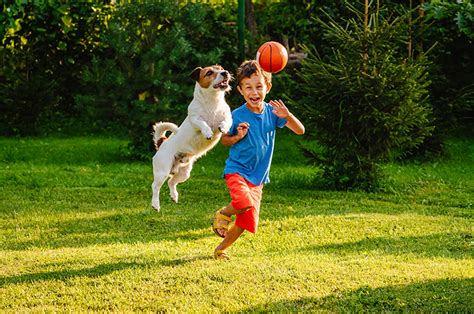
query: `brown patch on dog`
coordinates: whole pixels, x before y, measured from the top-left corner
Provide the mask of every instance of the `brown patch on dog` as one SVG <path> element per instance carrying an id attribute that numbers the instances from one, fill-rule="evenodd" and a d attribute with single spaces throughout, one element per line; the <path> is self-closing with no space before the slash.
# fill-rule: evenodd
<path id="1" fill-rule="evenodd" d="M 177 173 L 180 167 L 183 167 L 188 165 L 190 161 L 190 156 L 189 154 L 181 153 L 177 153 L 175 156 L 175 158 L 172 169 L 171 169 L 170 173 L 173 175 Z"/>
<path id="2" fill-rule="evenodd" d="M 155 146 L 156 150 L 158 150 L 162 143 L 168 139 L 167 137 L 161 137 L 155 142 Z"/>

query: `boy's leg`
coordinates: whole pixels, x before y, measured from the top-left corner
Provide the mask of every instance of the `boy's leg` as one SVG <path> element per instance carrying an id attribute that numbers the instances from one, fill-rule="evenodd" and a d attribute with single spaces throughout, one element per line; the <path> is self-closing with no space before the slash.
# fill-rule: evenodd
<path id="1" fill-rule="evenodd" d="M 222 242 L 216 247 L 215 251 L 221 251 L 225 250 L 233 244 L 240 236 L 240 235 L 246 230 L 234 224 L 229 230 L 226 234 L 226 235 Z"/>
<path id="2" fill-rule="evenodd" d="M 252 207 L 247 207 L 239 209 L 234 208 L 232 205 L 232 203 L 229 203 L 225 208 L 221 210 L 221 213 L 227 216 L 230 216 L 243 213 Z"/>
<path id="3" fill-rule="evenodd" d="M 236 215 L 241 214 L 249 210 L 253 206 L 253 201 L 250 196 L 249 187 L 244 178 L 237 174 L 226 175 L 226 183 L 228 187 L 232 200 L 233 201 L 220 210 L 220 214 L 229 217 Z M 215 226 L 228 225 L 228 222 L 222 218 L 215 216 Z M 228 232 L 227 228 L 218 228 L 214 227 L 214 231 L 220 235 L 221 237 L 225 237 L 227 232 Z M 234 208 L 235 204 L 237 204 L 239 209 Z"/>
<path id="4" fill-rule="evenodd" d="M 221 209 L 220 213 L 226 216 L 232 217 L 231 216 L 243 213 L 250 209 L 252 207 L 247 207 L 240 209 L 235 209 L 232 205 L 232 203 L 229 203 L 227 206 L 222 209 Z M 227 231 L 223 228 L 219 228 L 221 229 L 216 229 L 219 234 L 224 238 L 229 231 Z M 219 224 L 224 223 L 226 222 L 222 219 L 217 222 Z"/>
<path id="5" fill-rule="evenodd" d="M 230 202 L 227 206 L 222 209 L 221 209 L 220 213 L 226 216 L 232 217 L 231 216 L 243 213 L 250 209 L 252 207 L 248 207 L 240 209 L 235 209 L 232 205 Z M 226 237 L 227 233 L 231 230 L 227 231 L 223 228 L 216 229 L 216 230 L 222 237 Z M 222 224 L 223 223 L 227 223 L 222 219 L 217 221 L 218 225 Z"/>
<path id="6" fill-rule="evenodd" d="M 230 217 L 234 215 L 237 217 L 235 223 L 235 224 L 255 234 L 258 223 L 258 214 L 260 207 L 260 203 L 262 191 L 262 186 L 256 186 L 247 181 L 241 176 L 237 174 L 230 174 L 225 177 L 226 181 L 232 200 L 228 205 L 220 210 L 221 218 L 216 214 L 214 226 L 214 231 L 222 237 L 224 237 L 228 231 L 227 224 L 228 226 L 227 220 L 229 220 L 222 216 Z M 222 226 L 225 228 L 220 228 L 217 226 Z"/>

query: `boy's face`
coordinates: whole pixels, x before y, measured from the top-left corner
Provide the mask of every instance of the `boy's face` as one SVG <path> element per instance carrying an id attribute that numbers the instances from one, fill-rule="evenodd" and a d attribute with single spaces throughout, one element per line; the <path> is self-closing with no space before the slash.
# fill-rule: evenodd
<path id="1" fill-rule="evenodd" d="M 247 107 L 251 112 L 261 113 L 263 109 L 263 104 L 266 94 L 270 91 L 271 85 L 269 86 L 266 85 L 264 78 L 261 74 L 253 73 L 250 78 L 243 78 L 237 88 L 247 103 Z"/>

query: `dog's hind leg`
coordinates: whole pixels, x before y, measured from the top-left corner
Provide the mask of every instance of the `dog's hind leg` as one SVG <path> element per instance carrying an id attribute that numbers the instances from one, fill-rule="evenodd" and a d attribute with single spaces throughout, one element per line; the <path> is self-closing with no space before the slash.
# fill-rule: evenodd
<path id="1" fill-rule="evenodd" d="M 151 187 L 152 187 L 152 193 L 153 193 L 151 205 L 155 210 L 160 211 L 160 204 L 159 195 L 161 187 L 166 179 L 166 175 L 165 177 L 156 177 L 156 174 L 155 177 Z"/>
<path id="2" fill-rule="evenodd" d="M 156 154 L 153 158 L 153 168 L 154 180 L 152 184 L 152 200 L 151 204 L 154 209 L 158 211 L 160 210 L 160 199 L 159 201 L 160 191 L 161 187 L 168 177 L 172 166 L 172 162 L 161 159 Z"/>
<path id="3" fill-rule="evenodd" d="M 184 182 L 190 177 L 191 172 L 194 160 L 191 159 L 189 162 L 180 167 L 179 168 L 177 173 L 168 181 L 168 185 L 170 190 L 170 194 L 173 201 L 177 203 L 179 194 L 176 188 L 177 184 Z"/>

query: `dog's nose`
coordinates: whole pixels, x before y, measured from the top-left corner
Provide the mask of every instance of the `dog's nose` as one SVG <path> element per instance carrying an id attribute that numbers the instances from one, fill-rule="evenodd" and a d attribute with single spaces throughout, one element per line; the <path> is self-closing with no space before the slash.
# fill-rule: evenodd
<path id="1" fill-rule="evenodd" d="M 223 71 L 219 73 L 225 78 L 227 78 L 229 76 L 229 72 L 227 71 Z"/>

